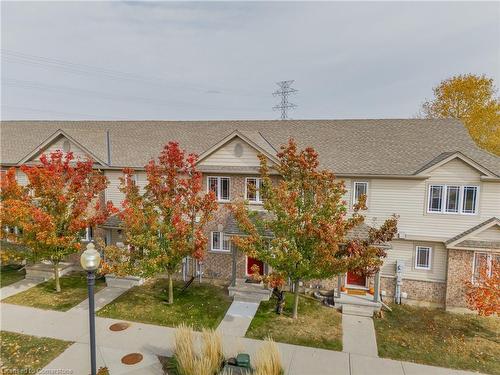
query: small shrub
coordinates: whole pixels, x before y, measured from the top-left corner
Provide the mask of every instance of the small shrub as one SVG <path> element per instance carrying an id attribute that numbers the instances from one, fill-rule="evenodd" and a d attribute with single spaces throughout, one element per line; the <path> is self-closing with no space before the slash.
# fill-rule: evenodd
<path id="1" fill-rule="evenodd" d="M 193 331 L 191 327 L 181 324 L 177 329 L 175 335 L 175 356 L 178 370 L 180 374 L 185 375 L 196 375 L 196 360 L 197 358 L 194 351 L 193 346 Z"/>
<path id="2" fill-rule="evenodd" d="M 271 339 L 267 338 L 257 352 L 255 358 L 255 368 L 254 375 L 280 375 L 284 374 L 284 372 L 278 347 L 276 343 Z"/>
<path id="3" fill-rule="evenodd" d="M 209 374 L 213 374 L 218 372 L 220 370 L 221 364 L 224 359 L 223 351 L 222 346 L 222 340 L 220 334 L 212 330 L 204 329 L 202 335 L 203 342 L 202 357 L 207 360 L 207 366 L 210 371 Z"/>

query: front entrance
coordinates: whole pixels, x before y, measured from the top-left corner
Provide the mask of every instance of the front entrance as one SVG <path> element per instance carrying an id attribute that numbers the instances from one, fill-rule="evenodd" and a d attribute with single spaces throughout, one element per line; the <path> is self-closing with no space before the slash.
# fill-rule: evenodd
<path id="1" fill-rule="evenodd" d="M 350 271 L 348 272 L 347 273 L 346 282 L 348 285 L 352 285 L 365 287 L 366 285 L 366 277 L 363 275 Z"/>
<path id="2" fill-rule="evenodd" d="M 255 273 L 254 272 L 251 268 L 255 266 L 253 265 L 257 265 L 259 268 L 259 273 L 260 275 L 264 275 L 264 266 L 263 262 L 257 259 L 249 257 L 247 257 L 246 267 L 246 271 L 247 275 L 251 275 Z"/>

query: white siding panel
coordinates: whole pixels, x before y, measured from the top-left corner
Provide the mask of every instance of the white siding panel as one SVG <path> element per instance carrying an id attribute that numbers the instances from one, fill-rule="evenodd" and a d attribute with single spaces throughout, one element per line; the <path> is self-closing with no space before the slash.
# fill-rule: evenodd
<path id="1" fill-rule="evenodd" d="M 104 175 L 108 178 L 109 184 L 105 192 L 105 200 L 107 201 L 111 200 L 114 206 L 122 210 L 122 203 L 124 199 L 124 194 L 120 190 L 120 178 L 124 176 L 122 171 L 110 171 L 106 170 Z M 136 171 L 137 179 L 137 183 L 143 193 L 145 187 L 147 183 L 146 174 L 144 171 Z"/>
<path id="2" fill-rule="evenodd" d="M 443 281 L 446 279 L 447 257 L 447 251 L 442 243 L 434 242 L 408 241 L 400 240 L 396 240 L 391 243 L 392 248 L 387 251 L 387 256 L 381 269 L 382 276 L 395 276 L 396 261 L 400 260 L 404 261 L 405 267 L 402 277 L 412 279 L 428 281 Z M 427 270 L 415 269 L 415 262 L 416 246 L 426 246 L 432 248 L 431 255 L 431 269 Z"/>
<path id="3" fill-rule="evenodd" d="M 199 165 L 222 166 L 259 166 L 260 162 L 258 158 L 258 152 L 244 141 L 237 137 L 220 148 L 203 160 Z M 239 144 L 243 152 L 238 158 L 235 154 L 235 148 Z"/>

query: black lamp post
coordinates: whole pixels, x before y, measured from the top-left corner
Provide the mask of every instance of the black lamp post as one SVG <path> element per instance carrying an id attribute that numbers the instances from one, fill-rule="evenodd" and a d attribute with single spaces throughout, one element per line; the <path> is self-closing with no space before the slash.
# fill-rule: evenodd
<path id="1" fill-rule="evenodd" d="M 80 259 L 82 268 L 87 272 L 88 298 L 89 302 L 89 315 L 90 337 L 91 372 L 91 375 L 96 375 L 96 355 L 95 332 L 95 314 L 94 295 L 95 275 L 95 271 L 97 270 L 101 260 L 100 254 L 95 248 L 94 244 L 91 242 L 87 245 L 87 249 L 82 254 Z"/>

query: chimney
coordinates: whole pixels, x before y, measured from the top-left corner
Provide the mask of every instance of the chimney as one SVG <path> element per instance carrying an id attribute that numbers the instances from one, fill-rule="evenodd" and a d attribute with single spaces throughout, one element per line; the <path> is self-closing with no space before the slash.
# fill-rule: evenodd
<path id="1" fill-rule="evenodd" d="M 107 154 L 107 160 L 108 166 L 111 166 L 111 147 L 110 132 L 108 129 L 106 132 L 106 136 Z"/>

